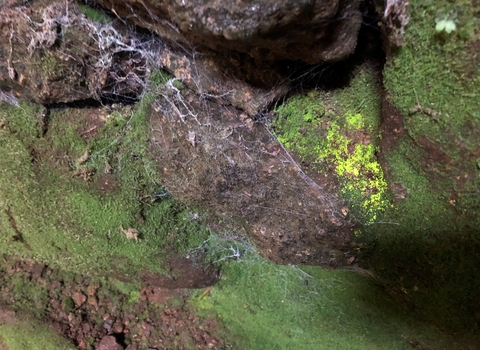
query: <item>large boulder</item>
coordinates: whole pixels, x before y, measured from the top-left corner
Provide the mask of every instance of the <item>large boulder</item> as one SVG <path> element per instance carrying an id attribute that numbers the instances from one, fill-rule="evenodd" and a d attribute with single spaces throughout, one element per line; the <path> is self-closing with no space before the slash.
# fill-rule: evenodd
<path id="1" fill-rule="evenodd" d="M 137 25 L 153 30 L 163 38 L 184 44 L 190 49 L 201 47 L 207 47 L 218 51 L 227 50 L 244 52 L 262 61 L 289 60 L 302 60 L 308 63 L 331 62 L 344 59 L 353 53 L 356 46 L 357 36 L 362 21 L 358 0 L 308 0 L 294 1 L 290 0 L 246 1 L 177 0 L 151 1 L 134 1 L 98 0 L 98 4 L 121 17 L 133 20 Z"/>

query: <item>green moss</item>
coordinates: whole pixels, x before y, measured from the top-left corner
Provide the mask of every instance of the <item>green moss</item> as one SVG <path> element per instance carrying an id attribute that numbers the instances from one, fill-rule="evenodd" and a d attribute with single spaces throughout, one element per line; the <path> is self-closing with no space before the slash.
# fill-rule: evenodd
<path id="1" fill-rule="evenodd" d="M 24 349 L 41 350 L 47 349 L 50 350 L 60 350 L 75 349 L 75 346 L 60 336 L 54 331 L 46 326 L 35 321 L 24 319 L 20 319 L 6 324 L 0 324 L 0 348 L 3 348 L 11 350 L 26 350 Z"/>
<path id="2" fill-rule="evenodd" d="M 206 315 L 213 311 L 218 315 L 222 324 L 227 330 L 226 336 L 234 348 L 260 349 L 411 349 L 411 344 L 416 343 L 425 348 L 446 348 L 455 349 L 455 339 L 438 331 L 433 327 L 417 321 L 406 315 L 405 311 L 385 295 L 383 289 L 359 274 L 346 271 L 331 271 L 316 267 L 278 266 L 251 253 L 241 257 L 241 262 L 227 262 L 223 267 L 221 280 L 208 294 L 198 301 L 201 289 L 190 303 Z"/>
<path id="3" fill-rule="evenodd" d="M 408 117 L 405 124 L 411 136 L 415 139 L 424 136 L 433 141 L 440 142 L 447 154 L 455 154 L 455 140 L 460 140 L 471 150 L 477 146 L 477 140 L 467 138 L 466 125 L 473 122 L 476 128 L 480 127 L 479 113 L 480 99 L 480 67 L 475 59 L 476 43 L 480 38 L 480 20 L 474 15 L 477 10 L 470 1 L 456 1 L 455 3 L 445 0 L 433 2 L 428 0 L 414 2 L 409 5 L 410 21 L 405 34 L 405 46 L 388 60 L 384 73 L 385 86 L 393 103 L 397 107 Z M 448 38 L 438 37 L 435 27 L 436 21 L 452 14 L 454 13 L 457 26 L 457 30 L 449 34 Z"/>
<path id="4" fill-rule="evenodd" d="M 388 182 L 404 189 L 403 197 L 396 202 L 396 210 L 387 211 L 380 223 L 371 226 L 363 233 L 371 249 L 367 254 L 383 282 L 412 304 L 419 315 L 443 327 L 463 331 L 478 332 L 478 304 L 480 284 L 473 276 L 479 275 L 480 262 L 478 256 L 480 237 L 479 203 L 478 199 L 479 173 L 476 163 L 480 130 L 480 68 L 477 57 L 480 34 L 480 22 L 476 15 L 479 9 L 478 4 L 467 1 L 441 1 L 421 0 L 409 4 L 410 22 L 405 31 L 405 45 L 389 57 L 384 72 L 384 79 L 389 101 L 403 113 L 406 133 L 384 156 L 389 170 Z M 442 20 L 454 21 L 456 28 L 449 33 L 435 26 Z"/>
<path id="5" fill-rule="evenodd" d="M 22 103 L 18 108 L 9 105 L 3 104 L 0 105 L 0 120 L 5 120 L 7 123 L 5 127 L 12 133 L 14 133 L 17 138 L 22 141 L 28 142 L 33 139 L 37 138 L 41 136 L 46 109 L 40 105 L 26 103 Z"/>
<path id="6" fill-rule="evenodd" d="M 75 120 L 74 115 L 72 119 L 72 111 L 67 110 L 52 111 L 49 118 L 48 135 L 49 146 L 56 150 L 62 154 L 63 159 L 59 159 L 59 161 L 65 160 L 72 167 L 74 166 L 75 160 L 83 154 L 87 148 L 87 143 L 82 138 L 76 130 L 80 128 L 79 120 Z"/>
<path id="7" fill-rule="evenodd" d="M 48 300 L 48 293 L 45 288 L 29 280 L 23 275 L 15 275 L 9 280 L 13 288 L 13 293 L 15 296 L 15 306 L 17 310 L 33 313 L 37 318 L 41 318 L 46 310 L 45 309 Z"/>
<path id="8" fill-rule="evenodd" d="M 313 93 L 308 96 L 295 96 L 285 104 L 279 107 L 276 111 L 279 115 L 278 120 L 273 124 L 278 135 L 278 139 L 288 148 L 300 156 L 303 161 L 307 161 L 322 162 L 317 157 L 319 150 L 325 146 L 323 139 L 326 135 L 326 131 L 330 123 L 329 117 L 325 117 L 325 109 L 321 100 L 319 94 Z"/>
<path id="9" fill-rule="evenodd" d="M 57 57 L 46 52 L 42 54 L 41 59 L 41 69 L 42 71 L 48 78 L 63 77 L 63 69 L 61 64 L 61 60 Z"/>
<path id="10" fill-rule="evenodd" d="M 84 14 L 89 19 L 95 22 L 97 22 L 101 24 L 106 24 L 111 22 L 111 19 L 104 12 L 90 7 L 85 5 L 79 4 L 77 4 L 79 11 Z"/>
<path id="11" fill-rule="evenodd" d="M 279 116 L 273 125 L 278 135 L 278 139 L 288 148 L 301 157 L 302 161 L 307 162 L 316 170 L 324 173 L 332 168 L 342 186 L 341 192 L 349 205 L 353 216 L 361 222 L 368 224 L 375 222 L 384 210 L 390 206 L 387 194 L 387 184 L 384 178 L 382 169 L 375 156 L 377 150 L 376 141 L 378 137 L 380 101 L 377 96 L 377 86 L 373 72 L 367 66 L 358 71 L 348 87 L 324 93 L 311 93 L 307 96 L 296 96 L 275 110 Z"/>
<path id="12" fill-rule="evenodd" d="M 150 78 L 150 83 L 151 85 L 154 89 L 165 85 L 169 80 L 173 78 L 171 74 L 164 70 L 158 69 L 160 70 L 155 70 L 151 73 Z"/>
<path id="13" fill-rule="evenodd" d="M 3 105 L 0 116 L 7 120 L 7 127 L 0 131 L 0 202 L 1 252 L 8 255 L 14 255 L 45 263 L 51 266 L 70 271 L 82 270 L 86 275 L 115 273 L 137 280 L 142 269 L 161 273 L 163 261 L 167 251 L 185 253 L 191 246 L 196 246 L 210 234 L 200 220 L 189 220 L 189 210 L 167 196 L 161 200 L 156 196 L 165 192 L 157 175 L 157 164 L 148 156 L 148 114 L 153 95 L 147 94 L 135 110 L 122 113 L 113 113 L 98 135 L 87 143 L 78 134 L 79 125 L 74 112 L 52 111 L 47 132 L 41 138 L 43 125 L 42 110 L 25 103 L 19 108 Z M 111 168 L 110 181 L 116 181 L 117 185 L 111 192 L 99 192 L 97 183 L 102 180 L 107 163 Z M 139 240 L 128 239 L 119 227 L 138 229 Z M 83 154 L 87 148 L 90 156 L 79 166 L 75 160 Z M 16 239 L 19 231 L 22 235 L 21 240 Z"/>
<path id="14" fill-rule="evenodd" d="M 391 183 L 402 184 L 406 190 L 405 199 L 397 202 L 394 210 L 388 210 L 384 215 L 381 222 L 371 225 L 361 233 L 366 247 L 366 258 L 377 273 L 382 282 L 415 306 L 416 314 L 420 317 L 427 319 L 446 329 L 454 329 L 461 332 L 473 332 L 478 330 L 475 320 L 478 309 L 476 302 L 479 296 L 480 282 L 472 277 L 480 273 L 478 254 L 475 252 L 480 249 L 478 235 L 478 221 L 460 216 L 454 207 L 446 201 L 438 190 L 436 184 L 431 182 L 423 171 L 420 164 L 421 156 L 409 138 L 401 140 L 394 151 L 388 152 L 387 161 L 393 171 L 390 179 Z"/>
<path id="15" fill-rule="evenodd" d="M 67 314 L 71 312 L 75 309 L 75 305 L 73 300 L 71 297 L 65 296 L 62 301 L 62 308 L 63 312 L 67 313 Z"/>

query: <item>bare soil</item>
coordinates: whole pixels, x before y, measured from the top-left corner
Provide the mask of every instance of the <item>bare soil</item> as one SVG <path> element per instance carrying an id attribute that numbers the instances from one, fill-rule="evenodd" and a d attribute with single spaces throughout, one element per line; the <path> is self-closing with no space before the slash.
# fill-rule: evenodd
<path id="1" fill-rule="evenodd" d="M 33 312 L 57 331 L 72 341 L 78 349 L 174 349 L 204 349 L 229 347 L 227 343 L 218 336 L 222 329 L 213 318 L 203 318 L 196 315 L 186 304 L 187 297 L 191 294 L 191 290 L 180 288 L 170 289 L 145 282 L 138 289 L 125 294 L 114 287 L 110 280 L 97 280 L 60 272 L 42 264 L 4 258 L 0 272 L 0 306 L 0 317 L 4 322 L 15 318 L 15 310 Z M 18 281 L 28 281 L 23 283 L 21 288 Z"/>

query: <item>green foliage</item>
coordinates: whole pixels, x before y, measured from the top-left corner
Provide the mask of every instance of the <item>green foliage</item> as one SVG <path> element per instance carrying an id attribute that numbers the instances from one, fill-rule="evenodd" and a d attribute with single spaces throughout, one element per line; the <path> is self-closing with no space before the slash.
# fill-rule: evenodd
<path id="1" fill-rule="evenodd" d="M 111 19 L 104 12 L 90 7 L 85 5 L 79 4 L 77 4 L 79 11 L 84 14 L 89 19 L 95 22 L 97 22 L 101 24 L 107 24 L 111 22 Z"/>
<path id="2" fill-rule="evenodd" d="M 42 138 L 43 110 L 25 103 L 19 108 L 3 105 L 0 111 L 0 117 L 8 122 L 0 134 L 0 201 L 1 253 L 30 259 L 70 271 L 82 270 L 86 275 L 104 274 L 113 272 L 136 280 L 143 269 L 161 273 L 163 260 L 167 251 L 183 252 L 196 245 L 210 235 L 200 220 L 189 220 L 190 211 L 170 198 L 158 199 L 157 195 L 165 192 L 158 180 L 155 161 L 148 156 L 148 127 L 147 118 L 153 95 L 147 94 L 135 110 L 127 110 L 122 113 L 112 113 L 98 135 L 87 143 L 78 134 L 79 125 L 74 112 L 52 111 L 47 132 Z M 118 185 L 107 193 L 99 191 L 98 184 L 105 172 L 106 164 L 112 169 L 109 179 Z M 119 227 L 138 229 L 139 240 L 128 239 Z M 89 150 L 89 157 L 80 165 L 75 160 L 84 154 L 85 150 Z M 81 174 L 92 173 L 90 181 L 84 181 Z M 18 236 L 17 230 L 22 234 L 21 240 L 13 238 Z"/>
<path id="3" fill-rule="evenodd" d="M 442 334 L 433 327 L 418 322 L 407 316 L 404 310 L 386 296 L 382 288 L 357 273 L 345 271 L 331 271 L 316 267 L 278 266 L 251 253 L 239 262 L 229 261 L 223 265 L 221 281 L 211 289 L 210 293 L 201 299 L 193 298 L 191 304 L 206 315 L 214 310 L 227 330 L 226 337 L 231 341 L 234 348 L 257 349 L 369 349 L 411 349 L 410 343 L 417 343 L 426 348 L 455 348 L 453 338 Z M 203 292 L 198 290 L 197 296 Z"/>
<path id="4" fill-rule="evenodd" d="M 457 1 L 452 9 L 451 2 L 446 0 L 432 2 L 428 0 L 411 2 L 410 9 L 411 19 L 405 35 L 405 46 L 387 62 L 384 72 L 385 86 L 394 105 L 406 115 L 405 125 L 413 138 L 424 136 L 430 140 L 442 143 L 446 153 L 455 157 L 455 139 L 460 139 L 472 149 L 477 146 L 477 139 L 471 140 L 465 136 L 467 132 L 465 126 L 472 123 L 479 128 L 480 120 L 474 116 L 479 114 L 480 98 L 480 67 L 475 60 L 475 44 L 480 38 L 480 20 L 475 17 L 475 9 L 470 1 Z M 456 18 L 457 29 L 451 33 L 447 41 L 436 37 L 435 20 L 438 24 L 446 18 L 451 18 L 453 9 Z M 429 108 L 437 113 L 425 114 L 425 108 Z M 415 108 L 420 105 L 423 109 Z"/>
<path id="5" fill-rule="evenodd" d="M 387 194 L 387 184 L 384 178 L 382 169 L 375 156 L 377 151 L 376 140 L 378 136 L 380 103 L 378 96 L 378 87 L 372 71 L 366 66 L 359 70 L 348 87 L 331 91 L 327 93 L 311 93 L 307 96 L 295 96 L 277 109 L 278 118 L 273 124 L 278 136 L 279 141 L 315 169 L 323 173 L 333 168 L 342 186 L 341 192 L 349 205 L 352 215 L 361 222 L 368 224 L 375 222 L 383 211 L 390 206 Z"/>
<path id="6" fill-rule="evenodd" d="M 54 330 L 50 329 L 45 325 L 28 319 L 19 319 L 11 323 L 3 324 L 0 321 L 0 348 L 3 348 L 11 350 L 46 350 L 71 350 L 75 349 L 75 346 L 57 334 Z"/>

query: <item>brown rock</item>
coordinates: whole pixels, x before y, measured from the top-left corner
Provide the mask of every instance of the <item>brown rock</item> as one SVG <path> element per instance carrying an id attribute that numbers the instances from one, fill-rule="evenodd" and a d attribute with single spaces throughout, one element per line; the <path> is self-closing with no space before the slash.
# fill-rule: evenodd
<path id="1" fill-rule="evenodd" d="M 124 350 L 124 347 L 117 343 L 115 337 L 113 336 L 104 336 L 96 348 L 96 350 Z"/>
<path id="2" fill-rule="evenodd" d="M 79 307 L 83 305 L 86 301 L 87 300 L 87 296 L 85 296 L 82 292 L 78 291 L 77 291 L 73 293 L 72 298 L 75 303 L 76 306 Z"/>
<path id="3" fill-rule="evenodd" d="M 105 94 L 137 94 L 142 91 L 145 62 L 144 57 L 129 44 L 121 29 L 110 24 L 101 24 L 87 19 L 78 9 L 76 4 L 51 0 L 44 2 L 36 2 L 25 6 L 12 6 L 10 1 L 0 5 L 0 92 L 0 98 L 14 103 L 16 97 L 44 104 L 67 102 L 91 98 L 97 98 Z"/>
<path id="4" fill-rule="evenodd" d="M 354 51 L 361 22 L 361 14 L 358 10 L 359 0 L 277 0 L 257 1 L 183 0 L 141 1 L 96 0 L 98 4 L 113 11 L 121 17 L 127 17 L 135 21 L 137 25 L 153 30 L 162 37 L 172 42 L 189 43 L 196 47 L 205 47 L 218 51 L 241 51 L 257 59 L 273 61 L 283 59 L 294 60 L 301 60 L 312 64 L 324 61 L 332 62 L 344 59 Z"/>
<path id="5" fill-rule="evenodd" d="M 33 279 L 37 279 L 41 277 L 46 267 L 44 264 L 38 263 L 34 263 L 31 270 L 32 277 Z"/>
<path id="6" fill-rule="evenodd" d="M 158 162 L 162 166 L 164 184 L 175 197 L 188 204 L 195 204 L 229 218 L 230 222 L 212 219 L 211 226 L 215 232 L 235 232 L 239 235 L 245 234 L 252 238 L 262 255 L 277 263 L 308 264 L 332 267 L 346 266 L 355 249 L 351 240 L 352 226 L 343 213 L 344 204 L 338 198 L 328 179 L 317 179 L 317 183 L 307 176 L 294 160 L 262 124 L 256 123 L 252 125 L 243 122 L 241 114 L 237 109 L 205 101 L 201 105 L 185 90 L 184 94 L 156 100 L 158 107 L 152 110 L 151 119 L 154 142 L 160 146 L 156 149 Z M 245 248 L 238 248 L 234 244 L 225 248 L 225 255 L 232 259 L 241 259 Z M 169 288 L 186 287 L 173 280 L 157 284 Z M 182 106 L 182 102 L 189 101 L 189 111 Z M 192 133 L 197 141 L 193 145 L 189 139 Z M 194 281 L 195 274 L 190 282 L 190 288 Z M 182 271 L 181 276 L 189 276 Z"/>

